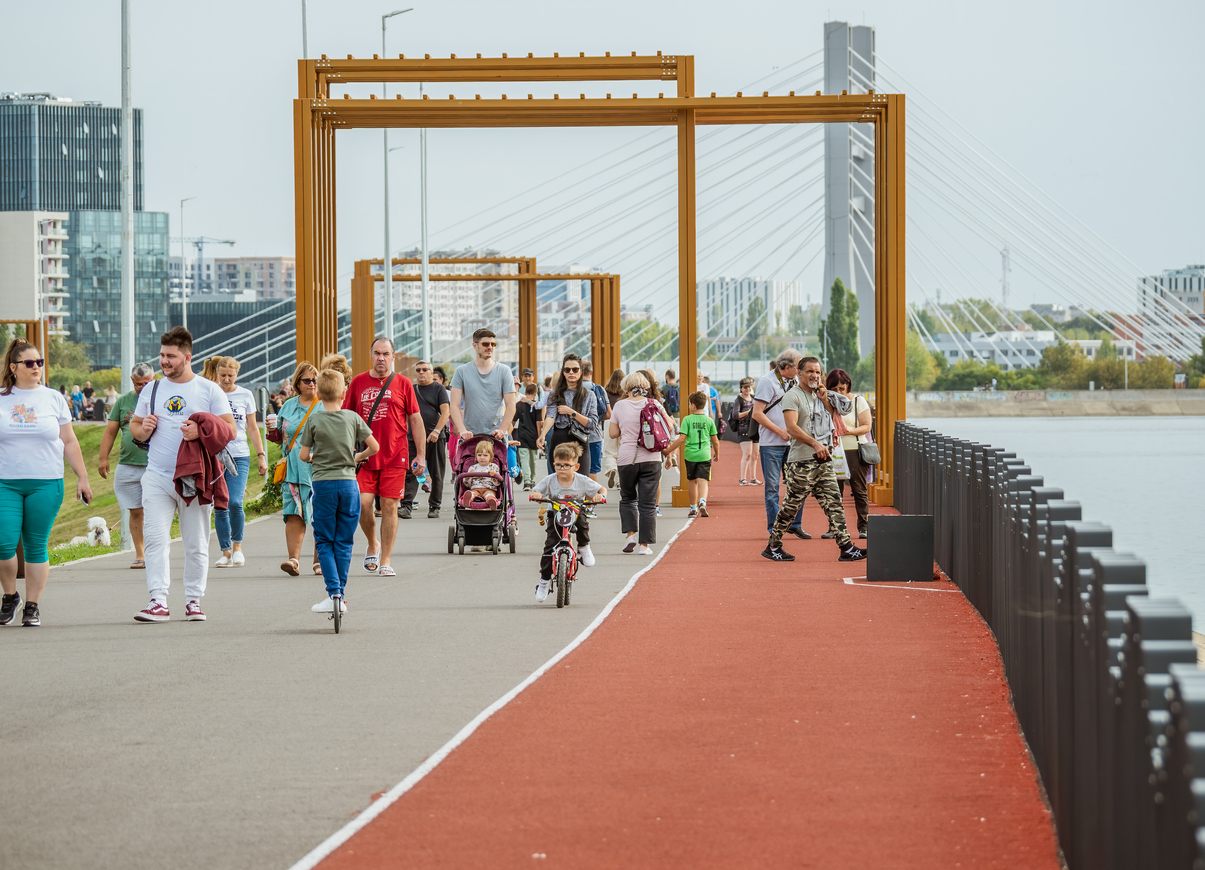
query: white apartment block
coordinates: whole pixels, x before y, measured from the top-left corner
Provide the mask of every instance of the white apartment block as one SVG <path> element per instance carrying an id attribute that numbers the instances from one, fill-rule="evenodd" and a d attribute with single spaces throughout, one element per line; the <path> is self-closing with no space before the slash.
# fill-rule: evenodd
<path id="1" fill-rule="evenodd" d="M 967 360 L 996 364 L 1004 371 L 1035 368 L 1040 364 L 1043 350 L 1060 342 L 1057 334 L 1051 330 L 1028 331 L 975 332 L 957 334 L 939 333 L 932 336 L 938 352 L 945 356 L 950 365 Z M 1112 341 L 1119 358 L 1133 361 L 1136 357 L 1136 342 L 1127 338 Z M 1089 360 L 1095 359 L 1102 342 L 1098 340 L 1066 340 L 1067 344 L 1079 346 Z"/>
<path id="2" fill-rule="evenodd" d="M 66 336 L 67 297 L 63 281 L 68 277 L 64 244 L 68 237 L 65 226 L 69 215 L 59 212 L 24 211 L 0 213 L 0 320 L 34 320 L 47 319 L 50 335 Z"/>
<path id="3" fill-rule="evenodd" d="M 198 264 L 195 256 L 186 258 L 184 284 L 190 294 L 236 294 L 244 298 L 250 293 L 257 301 L 291 299 L 295 297 L 296 273 L 294 257 L 221 257 L 207 258 L 202 262 L 198 281 Z M 169 281 L 174 297 L 178 297 L 181 284 L 181 262 L 179 256 L 172 256 L 169 265 Z"/>
<path id="4" fill-rule="evenodd" d="M 1145 313 L 1162 302 L 1166 306 L 1168 299 L 1178 300 L 1194 314 L 1200 316 L 1205 315 L 1205 265 L 1190 265 L 1180 269 L 1166 270 L 1160 275 L 1143 277 L 1138 280 L 1139 311 Z M 1166 309 L 1169 313 L 1184 314 L 1179 305 Z"/>
<path id="5" fill-rule="evenodd" d="M 738 337 L 744 335 L 750 325 L 746 322 L 750 304 L 754 298 L 760 298 L 767 313 L 767 319 L 762 328 L 763 333 L 773 332 L 780 324 L 785 328 L 790 307 L 802 304 L 802 291 L 798 282 L 765 279 L 753 277 L 737 278 L 717 277 L 700 281 L 697 286 L 699 332 L 704 335 Z"/>

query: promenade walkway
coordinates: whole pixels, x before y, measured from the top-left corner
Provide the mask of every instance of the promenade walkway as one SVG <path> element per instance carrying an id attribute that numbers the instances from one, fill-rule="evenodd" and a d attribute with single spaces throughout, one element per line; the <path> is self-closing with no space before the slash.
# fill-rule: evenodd
<path id="1" fill-rule="evenodd" d="M 1060 867 L 1053 828 L 1015 719 L 992 637 L 958 590 L 946 583 L 910 587 L 849 585 L 845 576 L 864 573 L 862 564 L 839 564 L 832 541 L 787 544 L 800 561 L 776 566 L 757 557 L 765 536 L 759 491 L 719 485 L 713 499 L 714 517 L 694 522 L 586 641 L 488 719 L 432 770 L 345 842 L 346 831 L 309 856 L 308 867 L 335 847 L 321 866 L 329 868 L 426 867 Z M 805 524 L 817 537 L 825 525 L 819 509 L 810 504 Z"/>

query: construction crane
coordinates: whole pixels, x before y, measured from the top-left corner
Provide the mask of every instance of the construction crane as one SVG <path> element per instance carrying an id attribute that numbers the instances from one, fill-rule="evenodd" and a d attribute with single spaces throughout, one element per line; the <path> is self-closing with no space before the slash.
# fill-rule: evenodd
<path id="1" fill-rule="evenodd" d="M 203 253 L 205 244 L 230 246 L 235 245 L 235 241 L 202 236 L 196 237 L 172 237 L 171 242 L 192 244 L 196 250 L 196 276 L 194 280 L 194 287 L 198 291 L 205 289 L 203 285 Z M 187 315 L 188 289 L 185 277 L 185 264 L 181 256 L 181 279 L 182 325 L 187 329 Z"/>

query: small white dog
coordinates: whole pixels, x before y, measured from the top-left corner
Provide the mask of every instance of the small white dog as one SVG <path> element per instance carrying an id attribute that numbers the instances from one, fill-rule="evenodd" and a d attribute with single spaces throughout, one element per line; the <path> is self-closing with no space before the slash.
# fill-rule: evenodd
<path id="1" fill-rule="evenodd" d="M 111 537 L 109 528 L 105 519 L 99 516 L 95 516 L 88 519 L 88 532 L 86 536 L 75 536 L 69 541 L 69 545 L 77 545 L 84 544 L 96 547 L 102 546 L 107 547 L 111 546 Z"/>

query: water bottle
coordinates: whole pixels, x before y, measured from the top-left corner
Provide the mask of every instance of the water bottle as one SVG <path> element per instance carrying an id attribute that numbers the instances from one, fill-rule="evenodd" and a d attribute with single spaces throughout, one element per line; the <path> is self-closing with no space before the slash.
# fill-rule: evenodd
<path id="1" fill-rule="evenodd" d="M 410 467 L 423 492 L 430 492 L 429 478 L 425 467 L 420 468 L 415 460 Z"/>

